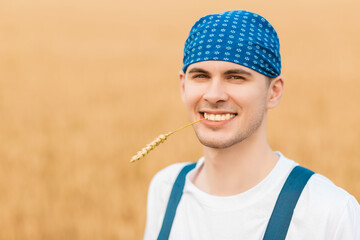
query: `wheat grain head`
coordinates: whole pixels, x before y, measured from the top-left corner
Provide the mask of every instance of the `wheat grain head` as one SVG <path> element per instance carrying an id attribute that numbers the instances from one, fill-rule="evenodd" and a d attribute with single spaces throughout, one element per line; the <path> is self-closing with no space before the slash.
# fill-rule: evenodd
<path id="1" fill-rule="evenodd" d="M 131 163 L 136 161 L 140 159 L 146 155 L 157 146 L 165 141 L 168 137 L 174 133 L 183 129 L 194 124 L 203 120 L 203 118 L 192 123 L 186 125 L 174 131 L 170 132 L 166 134 L 162 134 L 150 143 L 146 145 L 147 146 L 141 149 L 141 150 L 137 152 L 137 154 L 132 157 L 130 161 Z"/>

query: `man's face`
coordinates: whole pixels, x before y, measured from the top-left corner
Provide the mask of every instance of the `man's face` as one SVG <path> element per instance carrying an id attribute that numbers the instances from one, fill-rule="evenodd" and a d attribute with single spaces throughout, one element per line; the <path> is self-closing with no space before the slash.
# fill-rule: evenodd
<path id="1" fill-rule="evenodd" d="M 202 118 L 206 119 L 194 125 L 194 128 L 199 140 L 204 145 L 213 148 L 227 148 L 248 138 L 256 133 L 263 124 L 266 116 L 267 109 L 273 107 L 269 105 L 269 101 L 272 84 L 269 85 L 269 79 L 265 76 L 253 70 L 234 63 L 222 61 L 205 61 L 192 64 L 187 68 L 186 74 L 180 72 L 180 79 L 182 100 L 185 104 L 190 120 L 194 121 Z M 263 128 L 265 132 L 265 126 Z"/>

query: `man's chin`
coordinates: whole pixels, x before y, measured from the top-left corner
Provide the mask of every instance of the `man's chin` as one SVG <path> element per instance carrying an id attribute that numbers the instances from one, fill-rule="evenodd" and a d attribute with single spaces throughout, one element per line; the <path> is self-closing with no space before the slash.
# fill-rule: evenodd
<path id="1" fill-rule="evenodd" d="M 230 140 L 226 141 L 221 141 L 217 139 L 218 140 L 205 140 L 199 137 L 198 138 L 199 140 L 202 145 L 210 148 L 217 149 L 225 149 L 231 147 L 241 141 L 234 141 Z"/>

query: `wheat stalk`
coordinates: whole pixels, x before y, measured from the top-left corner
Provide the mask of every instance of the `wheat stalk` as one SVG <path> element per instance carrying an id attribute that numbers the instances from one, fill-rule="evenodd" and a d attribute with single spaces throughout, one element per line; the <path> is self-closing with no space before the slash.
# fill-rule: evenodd
<path id="1" fill-rule="evenodd" d="M 186 125 L 180 128 L 166 134 L 162 134 L 150 143 L 146 145 L 147 146 L 141 149 L 141 150 L 137 152 L 137 154 L 132 157 L 130 161 L 131 163 L 136 161 L 140 159 L 146 155 L 157 146 L 161 143 L 163 143 L 168 137 L 174 133 L 183 129 L 194 124 L 203 120 L 205 118 L 201 119 Z"/>

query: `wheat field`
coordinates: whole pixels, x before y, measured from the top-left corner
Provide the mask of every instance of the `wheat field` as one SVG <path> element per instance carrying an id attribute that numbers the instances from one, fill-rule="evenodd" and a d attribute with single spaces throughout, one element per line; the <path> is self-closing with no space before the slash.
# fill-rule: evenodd
<path id="1" fill-rule="evenodd" d="M 130 165 L 129 160 L 135 153 L 160 134 L 168 132 L 188 123 L 184 107 L 180 99 L 178 84 L 178 72 L 181 67 L 183 45 L 192 24 L 202 15 L 234 9 L 246 9 L 263 15 L 274 25 L 280 36 L 284 75 L 286 80 L 284 97 L 280 106 L 269 113 L 268 133 L 271 146 L 303 165 L 326 176 L 360 200 L 360 93 L 360 22 L 357 17 L 360 5 L 357 1 L 290 1 L 283 0 L 265 1 L 226 0 L 222 1 L 186 0 L 175 2 L 162 0 L 144 1 L 105 0 L 101 1 L 39 0 L 0 0 L 0 240 L 41 240 L 142 239 L 146 215 L 147 189 L 151 179 L 157 171 L 174 162 L 195 161 L 201 156 L 201 148 L 191 128 L 178 132 L 140 161 Z"/>

